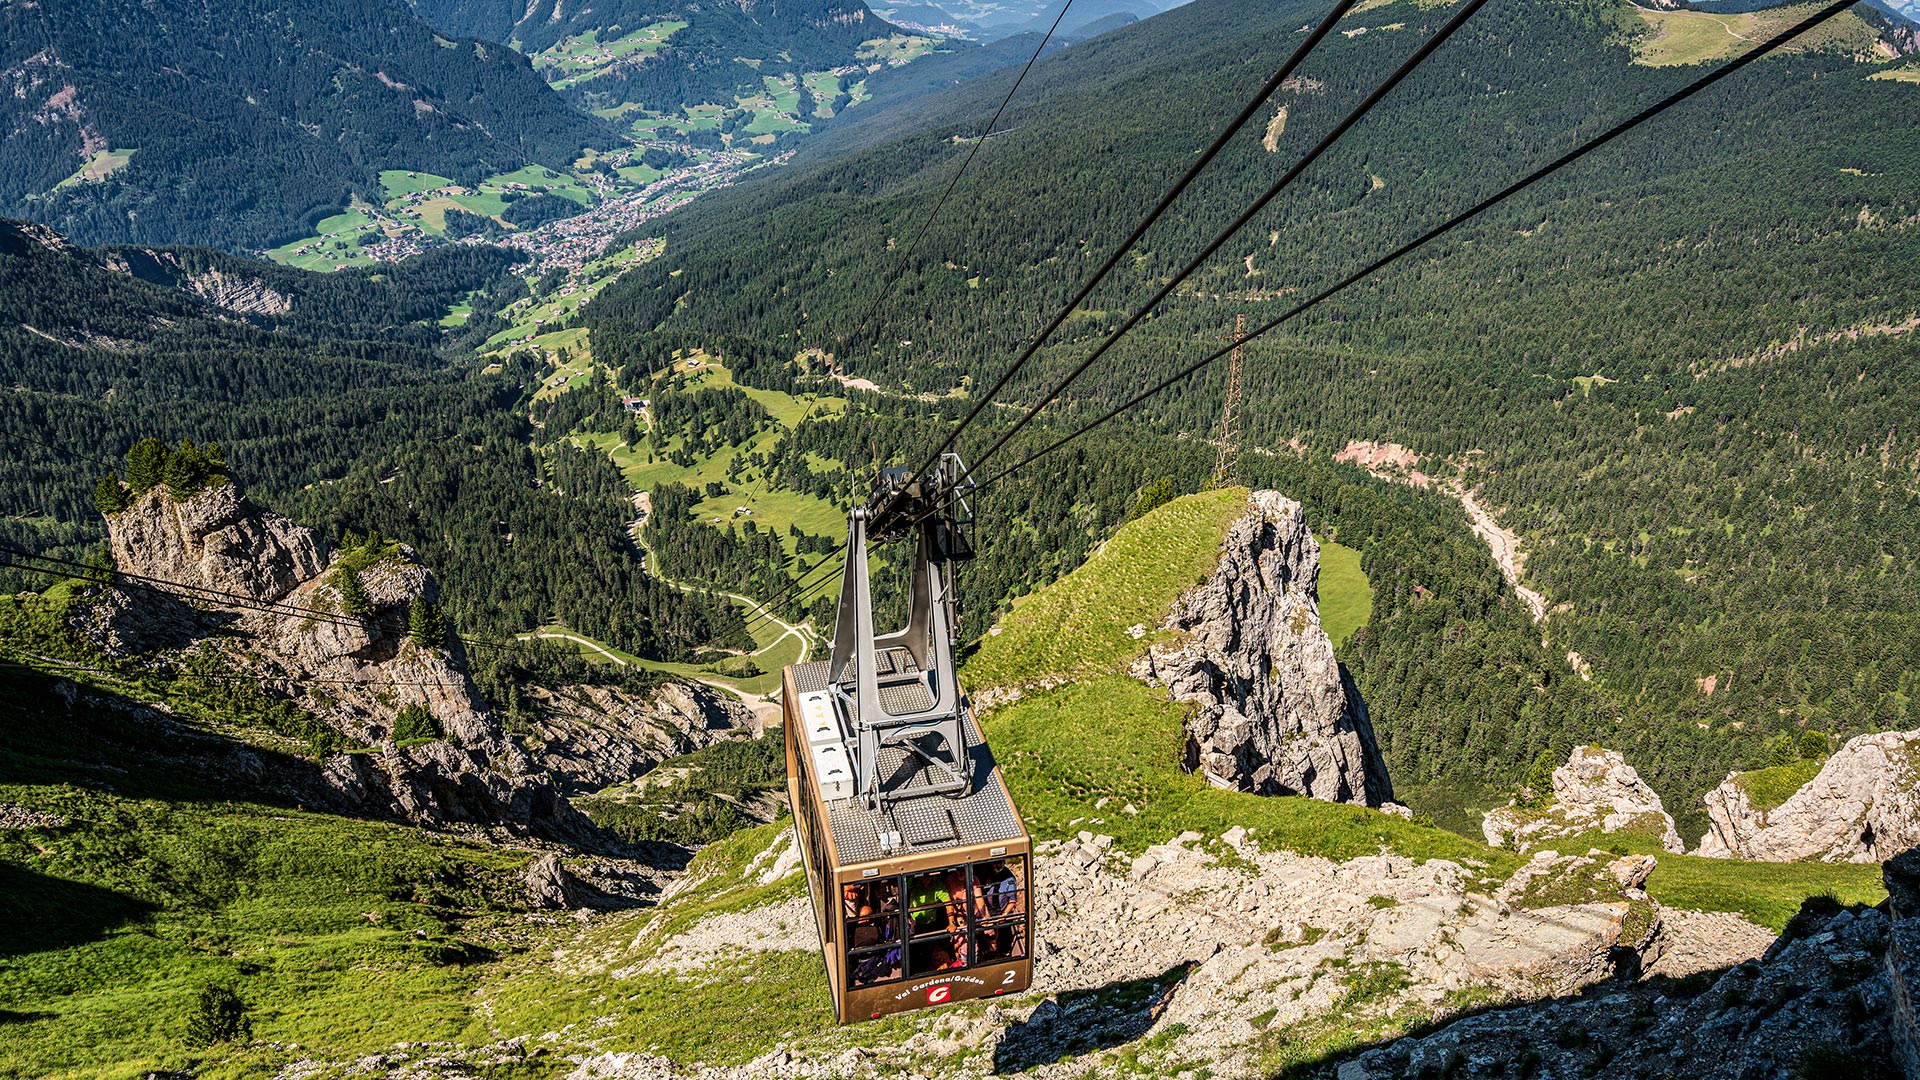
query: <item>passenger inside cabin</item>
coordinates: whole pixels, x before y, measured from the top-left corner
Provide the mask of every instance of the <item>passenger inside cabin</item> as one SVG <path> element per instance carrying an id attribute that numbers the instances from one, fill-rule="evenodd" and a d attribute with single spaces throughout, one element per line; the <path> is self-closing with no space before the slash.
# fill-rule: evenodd
<path id="1" fill-rule="evenodd" d="M 898 943 L 898 887 L 889 880 L 869 883 L 848 883 L 842 887 L 843 909 L 852 904 L 846 915 L 846 940 L 848 951 L 849 982 L 853 987 L 863 986 L 899 977 L 902 953 Z"/>
<path id="2" fill-rule="evenodd" d="M 950 907 L 953 897 L 941 875 L 929 873 L 914 876 L 909 882 L 909 913 L 915 936 L 947 930 L 950 924 Z"/>

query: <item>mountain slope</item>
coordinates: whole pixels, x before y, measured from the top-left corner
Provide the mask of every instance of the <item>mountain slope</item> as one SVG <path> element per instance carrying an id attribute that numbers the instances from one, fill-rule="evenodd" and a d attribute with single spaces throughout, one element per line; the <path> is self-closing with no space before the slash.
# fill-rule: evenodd
<path id="1" fill-rule="evenodd" d="M 1248 352 L 1247 445 L 1332 455 L 1363 439 L 1405 445 L 1433 500 L 1444 480 L 1517 535 L 1527 585 L 1544 593 L 1554 667 L 1634 733 L 1612 744 L 1649 753 L 1645 773 L 1673 807 L 1691 806 L 1736 760 L 1757 763 L 1766 737 L 1807 727 L 1850 734 L 1911 724 L 1920 679 L 1920 561 L 1912 544 L 1920 518 L 1920 365 L 1911 346 L 1920 276 L 1918 92 L 1868 20 L 1846 16 L 1819 48 L 1762 62 Z M 1203 0 L 1044 59 L 949 209 L 914 253 L 880 318 L 860 326 L 874 282 L 885 279 L 1006 84 L 984 78 L 873 118 L 854 130 L 912 133 L 736 189 L 667 221 L 667 256 L 611 286 L 586 312 L 600 357 L 615 361 L 673 342 L 734 336 L 833 352 L 842 370 L 894 389 L 938 393 L 992 376 L 1268 71 L 1317 8 Z M 1087 419 L 1212 348 L 1242 310 L 1254 326 L 1304 295 L 1703 72 L 1699 65 L 1650 61 L 1655 30 L 1626 5 L 1495 2 L 1069 394 L 1069 422 Z M 1330 125 L 1439 21 L 1437 11 L 1403 1 L 1352 16 L 1255 129 L 1242 137 L 1006 396 L 1029 402 Z M 1574 724 L 1523 680 L 1410 656 L 1379 668 L 1363 634 L 1353 656 L 1392 766 L 1434 783 L 1514 782 L 1534 756 L 1511 737 L 1516 725 L 1578 739 Z M 1148 406 L 1134 429 L 1199 439 L 1215 430 L 1224 373 L 1215 369 Z M 1079 514 L 1037 474 L 994 494 L 1012 515 Z M 1494 696 L 1429 708 L 1436 690 L 1486 678 L 1501 684 Z M 1083 467 L 1074 453 L 1036 474 Z M 1025 542 L 1009 529 L 982 549 Z"/>
<path id="2" fill-rule="evenodd" d="M 1699 1002 L 1738 1009 L 1732 994 L 1695 995 L 1725 967 L 1764 948 L 1812 895 L 1832 893 L 1823 911 L 1880 901 L 1879 868 L 1615 855 L 1532 860 L 1417 822 L 1356 806 L 1221 790 L 1179 767 L 1183 709 L 1123 670 L 1148 647 L 1125 623 L 1162 614 L 1209 568 L 1247 499 L 1243 489 L 1175 500 L 1119 530 L 1106 554 L 1038 595 L 962 668 L 970 693 L 1025 684 L 1026 697 L 984 710 L 983 726 L 1034 835 L 1036 988 L 1028 994 L 840 1028 L 832 1020 L 792 831 L 782 823 L 743 831 L 700 852 L 654 904 L 603 906 L 587 918 L 529 912 L 515 879 L 527 853 L 298 810 L 230 786 L 211 799 L 201 769 L 223 747 L 192 719 L 163 721 L 116 694 L 76 686 L 66 724 L 46 723 L 51 679 L 0 668 L 0 810 L 22 826 L 0 830 L 16 887 L 0 896 L 13 936 L 1 936 L 0 1006 L 17 1014 L 0 1066 L 29 1074 L 139 1062 L 143 1068 L 276 1071 L 293 1063 L 341 1073 L 378 1052 L 390 1070 L 489 1075 L 492 1065 L 538 1080 L 571 1074 L 663 1078 L 788 1075 L 981 1077 L 1019 1073 L 1054 1079 L 1122 1074 L 1270 1077 L 1290 1065 L 1332 1072 L 1333 1056 L 1478 1008 L 1550 995 L 1577 1008 L 1629 994 L 1641 1017 Z M 249 1008 L 254 1041 L 198 1048 L 187 1037 L 201 979 L 226 982 Z M 1850 1014 L 1855 1041 L 1885 1038 L 1887 1009 L 1854 1007 L 1822 981 L 1805 983 L 1780 1026 Z M 1664 966 L 1642 983 L 1632 971 L 1574 999 L 1627 955 L 1652 961 L 1663 949 L 1694 968 Z M 1718 1025 L 1728 1054 L 1751 1052 L 1753 1027 Z M 56 976 L 75 965 L 123 973 L 114 981 Z M 605 859 L 560 850 L 575 871 L 608 870 Z M 188 943 L 217 926 L 228 949 L 188 951 Z M 1721 1056 L 1703 1052 L 1677 1064 L 1688 1077 Z M 1833 979 L 1876 977 L 1838 956 Z M 347 867 L 326 854 L 350 847 L 367 857 Z M 409 1009 L 379 1008 L 390 993 L 407 993 Z M 221 867 L 220 878 L 183 872 L 198 864 Z M 1043 689 L 1047 677 L 1069 672 L 1077 682 Z M 262 753 L 271 776 L 288 764 Z"/>
<path id="3" fill-rule="evenodd" d="M 231 249 L 263 249 L 300 235 L 316 218 L 354 195 L 378 201 L 381 168 L 419 169 L 469 182 L 533 162 L 565 167 L 584 146 L 614 146 L 612 133 L 547 90 L 523 56 L 480 41 L 446 38 L 386 0 L 247 0 L 209 5 L 180 0 L 82 0 L 59 4 L 8 4 L 0 13 L 0 171 L 0 212 L 47 222 L 85 242 L 205 243 Z"/>
<path id="4" fill-rule="evenodd" d="M 784 4 L 755 0 L 726 4 L 613 0 L 582 6 L 556 0 L 408 0 L 419 16 L 439 28 L 507 42 L 530 56 L 554 86 L 572 99 L 602 110 L 633 104 L 656 113 L 676 113 L 682 105 L 725 104 L 763 92 L 763 79 L 852 67 L 874 58 L 862 45 L 904 33 L 872 13 L 861 0 L 801 0 Z"/>
<path id="5" fill-rule="evenodd" d="M 413 544 L 442 575 L 448 611 L 464 629 L 485 633 L 526 632 L 558 620 L 636 654 L 674 656 L 736 632 L 738 617 L 727 605 L 671 589 L 648 575 L 625 530 L 633 512 L 625 483 L 611 465 L 565 446 L 535 453 L 529 411 L 539 372 L 532 357 L 512 358 L 487 373 L 445 360 L 436 350 L 449 340 L 439 318 L 466 296 L 502 303 L 526 287 L 506 273 L 515 257 L 497 248 L 453 247 L 380 268 L 322 275 L 197 249 L 78 249 L 43 227 L 0 221 L 0 386 L 0 436 L 13 464 L 0 475 L 0 543 L 79 559 L 97 547 L 101 536 L 93 486 L 141 438 L 218 443 L 264 503 L 289 509 L 330 537 L 373 529 Z M 39 576 L 0 570 L 0 589 L 39 587 Z M 499 327 L 484 320 L 462 331 L 483 338 Z"/>

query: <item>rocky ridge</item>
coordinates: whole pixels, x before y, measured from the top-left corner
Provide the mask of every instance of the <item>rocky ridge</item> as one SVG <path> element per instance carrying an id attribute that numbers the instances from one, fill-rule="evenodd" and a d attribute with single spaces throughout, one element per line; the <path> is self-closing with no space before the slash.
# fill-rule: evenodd
<path id="1" fill-rule="evenodd" d="M 1619 752 L 1591 746 L 1575 747 L 1567 763 L 1553 771 L 1551 793 L 1539 807 L 1521 807 L 1516 800 L 1485 815 L 1482 830 L 1489 845 L 1510 847 L 1523 853 L 1552 842 L 1592 833 L 1644 832 L 1657 836 L 1665 851 L 1683 853 L 1684 845 L 1660 798 L 1638 775 Z"/>
<path id="2" fill-rule="evenodd" d="M 1404 1039 L 1363 1053 L 1337 1067 L 1336 1080 L 1380 1080 L 1423 1075 L 1569 1077 L 1595 1075 L 1726 1080 L 1795 1076 L 1870 1077 L 1920 1076 L 1914 1003 L 1920 987 L 1920 852 L 1909 852 L 1883 868 L 1891 899 L 1880 908 L 1808 907 L 1762 955 L 1670 985 L 1614 992 L 1467 1017 L 1424 1037 Z"/>
<path id="3" fill-rule="evenodd" d="M 1187 722 L 1186 765 L 1222 787 L 1269 795 L 1302 794 L 1325 800 L 1378 806 L 1392 799 L 1391 785 L 1359 692 L 1336 658 L 1316 606 L 1319 550 L 1299 503 L 1271 490 L 1251 493 L 1246 514 L 1229 526 L 1215 572 L 1179 600 L 1164 625 L 1182 636 L 1153 646 L 1132 670 L 1137 677 L 1166 686 L 1172 698 L 1196 705 Z"/>
<path id="4" fill-rule="evenodd" d="M 737 697 L 699 682 L 673 682 L 645 694 L 614 686 L 574 686 L 563 690 L 535 689 L 528 693 L 537 706 L 522 738 L 529 754 L 569 798 L 645 776 L 660 761 L 728 739 L 750 736 L 756 726 L 752 710 Z"/>
<path id="5" fill-rule="evenodd" d="M 1737 771 L 1704 797 L 1710 825 L 1698 848 L 1698 855 L 1784 862 L 1811 859 L 1832 862 L 1880 862 L 1920 845 L 1920 731 L 1867 734 L 1851 739 L 1825 762 L 1820 772 L 1777 807 L 1756 806 Z"/>
<path id="6" fill-rule="evenodd" d="M 293 784 L 301 796 L 340 808 L 436 825 L 504 826 L 567 838 L 582 836 L 590 826 L 564 797 L 637 777 L 666 757 L 750 730 L 751 718 L 738 702 L 705 689 L 674 685 L 648 698 L 601 688 L 577 688 L 566 694 L 544 692 L 534 731 L 524 739 L 509 736 L 468 679 L 460 640 L 429 648 L 409 639 L 407 613 L 415 598 L 437 603 L 438 583 L 405 545 L 396 545 L 354 573 L 367 601 L 364 615 L 346 616 L 339 590 L 344 558 L 310 530 L 251 503 L 234 483 L 225 481 L 180 500 L 161 484 L 106 519 L 116 567 L 131 574 L 250 598 L 255 604 L 188 603 L 181 592 L 128 583 L 104 591 L 80 618 L 80 630 L 111 655 L 147 654 L 180 659 L 212 651 L 233 676 L 257 679 L 270 696 L 284 697 L 371 753 L 337 753 L 321 763 L 317 792 L 289 777 L 272 777 L 256 755 L 226 755 L 226 766 L 269 786 Z M 401 744 L 393 738 L 396 713 L 411 704 L 426 708 L 443 737 Z"/>

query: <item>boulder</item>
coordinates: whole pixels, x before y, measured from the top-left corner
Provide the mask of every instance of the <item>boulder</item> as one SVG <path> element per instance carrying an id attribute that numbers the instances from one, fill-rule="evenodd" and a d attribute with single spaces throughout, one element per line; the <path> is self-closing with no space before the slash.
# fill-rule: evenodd
<path id="1" fill-rule="evenodd" d="M 1194 704 L 1187 723 L 1186 765 L 1218 786 L 1261 794 L 1302 794 L 1325 800 L 1377 806 L 1392 799 L 1391 785 L 1361 698 L 1322 627 L 1317 606 L 1318 545 L 1298 503 L 1270 490 L 1251 493 L 1246 514 L 1229 526 L 1215 572 L 1178 601 L 1165 626 L 1183 632 L 1179 639 L 1153 647 L 1134 667 L 1135 676 L 1166 685 L 1173 699 Z"/>
<path id="2" fill-rule="evenodd" d="M 1619 752 L 1592 746 L 1575 747 L 1566 764 L 1552 772 L 1552 793 L 1542 806 L 1523 808 L 1512 802 L 1485 815 L 1482 829 L 1489 845 L 1508 845 L 1523 853 L 1541 844 L 1594 832 L 1642 831 L 1656 837 L 1666 850 L 1680 854 L 1685 849 L 1671 816 L 1665 812 L 1662 800 L 1638 775 Z"/>
<path id="3" fill-rule="evenodd" d="M 1868 734 L 1851 739 L 1825 763 L 1816 776 L 1777 807 L 1756 806 L 1737 771 L 1704 797 L 1710 826 L 1697 851 L 1698 855 L 1769 861 L 1881 862 L 1920 844 L 1920 731 Z"/>
<path id="4" fill-rule="evenodd" d="M 548 853 L 535 858 L 527 867 L 523 874 L 523 880 L 526 886 L 529 906 L 538 909 L 569 909 L 575 906 L 577 888 L 558 854 Z"/>

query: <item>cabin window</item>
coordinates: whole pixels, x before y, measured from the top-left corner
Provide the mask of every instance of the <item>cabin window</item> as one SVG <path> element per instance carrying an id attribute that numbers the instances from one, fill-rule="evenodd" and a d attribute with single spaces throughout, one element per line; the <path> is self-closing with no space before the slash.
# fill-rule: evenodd
<path id="1" fill-rule="evenodd" d="M 898 877 L 842 884 L 840 901 L 847 953 L 847 982 L 850 987 L 860 987 L 897 978 L 901 974 L 902 952 L 901 917 L 899 897 L 900 883 Z"/>
<path id="2" fill-rule="evenodd" d="M 1028 956 L 1028 870 L 1026 857 L 1017 856 L 899 877 L 842 883 L 839 898 L 847 959 L 847 986 L 856 988 L 905 977 L 1014 960 Z"/>
<path id="3" fill-rule="evenodd" d="M 996 963 L 1025 957 L 1027 953 L 1026 933 L 1028 906 L 1028 894 L 1025 858 L 1016 857 L 975 864 L 971 867 L 972 889 L 970 896 L 972 935 L 967 959 L 969 966 Z"/>

